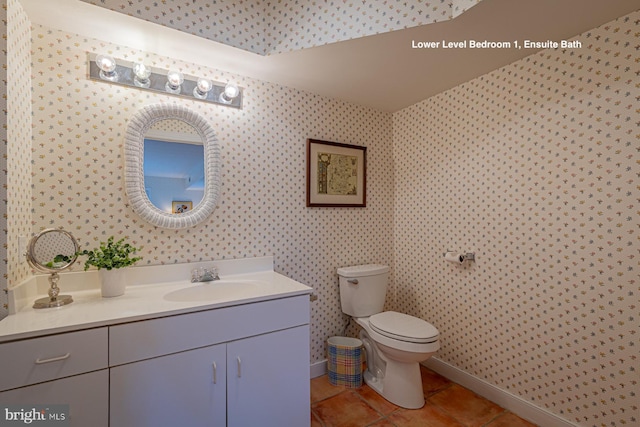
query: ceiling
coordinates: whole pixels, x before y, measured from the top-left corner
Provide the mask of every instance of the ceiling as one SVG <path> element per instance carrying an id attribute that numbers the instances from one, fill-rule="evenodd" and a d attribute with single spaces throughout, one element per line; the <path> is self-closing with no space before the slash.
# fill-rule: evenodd
<path id="1" fill-rule="evenodd" d="M 204 1 L 166 0 L 162 1 L 82 0 L 81 1 L 221 43 L 263 55 L 269 55 L 318 46 L 452 19 L 470 9 L 483 0 L 426 0 L 412 1 L 398 0 L 343 2 L 287 0 L 270 1 L 260 0 L 216 0 Z"/>
<path id="2" fill-rule="evenodd" d="M 566 40 L 625 14 L 640 9 L 640 0 L 483 0 L 453 19 L 395 31 L 265 56 L 153 23 L 155 17 L 151 14 L 141 19 L 78 0 L 20 0 L 32 22 L 142 50 L 306 91 L 383 111 L 394 112 L 455 86 L 534 53 L 536 49 L 513 48 L 499 49 L 444 48 L 426 49 L 411 48 L 420 42 L 465 41 L 517 41 L 522 45 L 525 40 L 540 42 Z M 166 0 L 170 4 L 196 4 L 193 0 Z M 587 36 L 579 37 L 583 50 L 590 42 Z M 424 1 L 415 0 L 417 6 L 424 5 Z M 139 8 L 143 17 L 146 8 Z"/>

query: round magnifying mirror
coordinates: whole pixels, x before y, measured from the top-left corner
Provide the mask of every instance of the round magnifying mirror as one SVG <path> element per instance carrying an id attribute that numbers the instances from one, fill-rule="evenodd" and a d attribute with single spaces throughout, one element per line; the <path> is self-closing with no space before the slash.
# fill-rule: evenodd
<path id="1" fill-rule="evenodd" d="M 57 284 L 59 280 L 59 272 L 68 268 L 76 261 L 79 248 L 78 242 L 69 232 L 59 229 L 46 229 L 37 234 L 30 240 L 27 252 L 27 260 L 30 266 L 41 272 L 51 273 L 49 278 L 50 286 L 48 293 L 49 297 L 41 298 L 35 301 L 33 308 L 42 308 L 59 307 L 73 302 L 71 295 L 59 295 L 59 288 Z"/>

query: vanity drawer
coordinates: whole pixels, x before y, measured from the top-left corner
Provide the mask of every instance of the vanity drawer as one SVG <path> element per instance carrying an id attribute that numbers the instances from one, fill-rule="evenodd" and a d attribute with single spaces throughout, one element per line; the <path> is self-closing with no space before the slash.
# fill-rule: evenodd
<path id="1" fill-rule="evenodd" d="M 109 365 L 115 366 L 136 361 L 211 345 L 307 324 L 309 323 L 309 296 L 305 295 L 228 307 L 125 324 L 110 327 L 109 336 Z"/>
<path id="2" fill-rule="evenodd" d="M 3 362 L 0 366 L 0 391 L 24 386 L 105 368 L 108 366 L 108 329 L 104 328 L 87 330 L 0 344 L 0 358 Z"/>

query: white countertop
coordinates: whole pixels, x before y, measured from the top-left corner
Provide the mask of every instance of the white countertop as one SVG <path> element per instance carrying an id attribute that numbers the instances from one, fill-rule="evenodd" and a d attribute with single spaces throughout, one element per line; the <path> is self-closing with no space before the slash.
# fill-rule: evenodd
<path id="1" fill-rule="evenodd" d="M 79 276 L 85 274 L 84 283 L 89 283 L 86 290 L 66 291 L 62 272 L 60 282 L 61 294 L 72 295 L 74 302 L 68 305 L 56 308 L 34 309 L 29 304 L 0 321 L 0 342 L 8 341 L 153 318 L 231 306 L 300 295 L 311 294 L 312 288 L 273 271 L 270 267 L 273 261 L 271 257 L 259 258 L 166 266 L 156 266 L 132 268 L 128 282 L 134 284 L 127 287 L 124 295 L 112 298 L 102 298 L 96 283 L 97 274 L 83 273 L 74 273 Z M 236 293 L 227 291 L 206 300 L 178 301 L 167 294 L 196 286 L 210 286 L 215 287 L 217 283 L 226 284 L 227 288 L 230 281 L 250 281 L 255 284 Z M 191 283 L 188 273 L 192 267 L 215 264 L 220 272 L 221 282 Z M 43 294 L 38 297 L 46 296 L 46 289 Z"/>

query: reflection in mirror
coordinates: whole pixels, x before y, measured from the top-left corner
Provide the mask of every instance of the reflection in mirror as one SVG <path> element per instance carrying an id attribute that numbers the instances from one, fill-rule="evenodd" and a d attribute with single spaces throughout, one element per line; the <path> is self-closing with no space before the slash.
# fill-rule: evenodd
<path id="1" fill-rule="evenodd" d="M 49 278 L 50 286 L 48 293 L 49 297 L 41 298 L 35 301 L 33 308 L 44 308 L 57 307 L 71 303 L 73 300 L 70 295 L 59 295 L 59 289 L 57 284 L 59 280 L 58 272 L 67 269 L 76 261 L 79 248 L 77 241 L 69 232 L 59 229 L 46 229 L 34 236 L 30 241 L 27 252 L 27 262 L 35 269 L 42 272 L 51 273 Z"/>
<path id="2" fill-rule="evenodd" d="M 144 141 L 144 185 L 147 196 L 152 204 L 160 210 L 170 213 L 183 213 L 200 203 L 204 196 L 205 182 L 204 145 L 201 138 L 193 127 L 182 120 L 170 119 L 157 121 L 145 134 Z"/>

